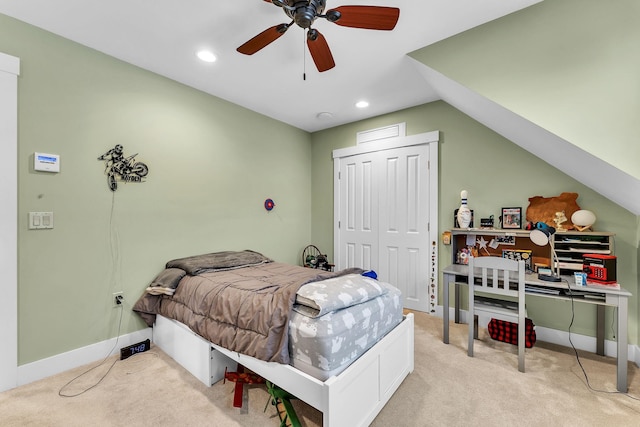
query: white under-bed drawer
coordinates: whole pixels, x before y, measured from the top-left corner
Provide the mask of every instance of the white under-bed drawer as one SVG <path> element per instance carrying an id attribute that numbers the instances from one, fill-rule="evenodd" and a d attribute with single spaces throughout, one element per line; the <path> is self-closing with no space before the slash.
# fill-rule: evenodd
<path id="1" fill-rule="evenodd" d="M 237 368 L 237 361 L 257 374 L 273 382 L 323 413 L 323 427 L 340 427 L 345 426 L 364 427 L 369 425 L 395 392 L 405 378 L 414 368 L 414 321 L 412 313 L 408 313 L 402 322 L 386 335 L 375 345 L 337 376 L 321 381 L 289 365 L 266 362 L 216 346 L 212 349 L 211 344 L 195 334 L 185 325 L 158 315 L 154 331 L 154 343 L 208 386 L 223 378 L 225 367 L 234 372 Z"/>
<path id="2" fill-rule="evenodd" d="M 158 315 L 155 322 L 157 327 L 153 331 L 153 342 L 161 349 L 207 386 L 214 384 L 224 377 L 225 368 L 232 372 L 237 371 L 237 363 L 213 348 L 210 343 L 190 330 L 187 326 L 179 322 Z"/>

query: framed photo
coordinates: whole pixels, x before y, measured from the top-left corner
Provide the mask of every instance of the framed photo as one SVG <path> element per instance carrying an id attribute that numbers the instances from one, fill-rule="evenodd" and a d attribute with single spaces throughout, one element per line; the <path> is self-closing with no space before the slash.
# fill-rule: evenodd
<path id="1" fill-rule="evenodd" d="M 507 208 L 502 208 L 501 221 L 503 229 L 520 229 L 522 225 L 522 209 L 519 207 L 511 207 Z"/>

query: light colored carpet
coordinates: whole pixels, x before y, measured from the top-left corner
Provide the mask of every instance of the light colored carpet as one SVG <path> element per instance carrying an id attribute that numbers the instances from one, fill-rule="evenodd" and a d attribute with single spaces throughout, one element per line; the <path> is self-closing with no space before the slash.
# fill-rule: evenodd
<path id="1" fill-rule="evenodd" d="M 451 325 L 451 345 L 442 344 L 442 319 L 422 313 L 415 313 L 415 368 L 373 423 L 373 426 L 533 426 L 640 426 L 640 401 L 619 393 L 600 393 L 589 389 L 572 350 L 539 342 L 526 353 L 526 373 L 518 373 L 516 347 L 494 342 L 483 333 L 475 346 L 475 358 L 466 355 L 466 325 Z M 234 384 L 221 382 L 208 389 L 156 347 L 147 352 L 116 363 L 103 381 L 78 397 L 59 397 L 58 392 L 69 381 L 93 366 L 82 367 L 27 385 L 0 394 L 0 426 L 279 426 L 279 420 L 271 404 L 264 410 L 268 396 L 263 386 L 248 386 L 243 409 L 232 407 Z M 616 383 L 615 359 L 579 352 L 592 388 L 614 392 Z M 107 362 L 64 389 L 65 394 L 76 394 L 96 383 L 116 359 L 114 355 Z M 304 427 L 321 426 L 321 413 L 299 401 L 293 401 Z M 629 363 L 629 394 L 640 399 L 640 376 L 634 363 Z"/>

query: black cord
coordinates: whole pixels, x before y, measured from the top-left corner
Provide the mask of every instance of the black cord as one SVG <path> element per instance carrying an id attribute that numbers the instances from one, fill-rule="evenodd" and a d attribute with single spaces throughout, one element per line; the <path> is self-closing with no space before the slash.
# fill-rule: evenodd
<path id="1" fill-rule="evenodd" d="M 120 331 L 123 311 L 124 311 L 122 303 L 120 305 L 120 314 L 118 327 L 118 331 L 115 344 L 113 348 L 109 352 L 105 358 L 97 365 L 91 368 L 77 376 L 71 380 L 61 387 L 58 393 L 60 397 L 76 397 L 92 389 L 102 382 L 106 377 L 119 359 L 116 358 L 107 371 L 96 383 L 82 391 L 75 394 L 64 394 L 63 390 L 78 379 L 95 369 L 103 365 L 117 347 L 120 336 Z"/>
<path id="2" fill-rule="evenodd" d="M 568 295 L 570 296 L 572 312 L 571 320 L 568 329 L 569 342 L 575 354 L 577 362 L 582 372 L 586 382 L 587 387 L 592 391 L 601 393 L 610 394 L 621 394 L 626 396 L 634 400 L 640 400 L 640 398 L 633 396 L 626 392 L 605 390 L 596 389 L 592 387 L 590 383 L 589 378 L 583 365 L 581 361 L 577 350 L 572 341 L 571 336 L 571 328 L 574 322 L 575 316 L 575 310 L 573 293 L 571 291 L 570 285 L 568 281 L 564 280 L 567 284 L 568 290 Z"/>
<path id="3" fill-rule="evenodd" d="M 117 230 L 114 225 L 115 196 L 115 192 L 112 192 L 112 198 L 109 221 L 109 236 L 110 234 L 109 246 L 112 264 L 111 267 L 111 283 L 114 287 L 118 280 L 117 273 L 119 270 L 120 261 L 119 256 L 119 243 Z M 97 365 L 78 375 L 60 388 L 58 394 L 62 397 L 76 397 L 94 388 L 104 380 L 119 359 L 116 358 L 107 371 L 95 384 L 80 392 L 75 394 L 64 394 L 63 390 L 78 379 L 95 369 L 103 365 L 113 352 L 117 348 L 120 336 L 123 313 L 124 310 L 122 301 L 119 303 L 120 313 L 116 341 L 113 348 L 109 352 L 105 358 Z"/>

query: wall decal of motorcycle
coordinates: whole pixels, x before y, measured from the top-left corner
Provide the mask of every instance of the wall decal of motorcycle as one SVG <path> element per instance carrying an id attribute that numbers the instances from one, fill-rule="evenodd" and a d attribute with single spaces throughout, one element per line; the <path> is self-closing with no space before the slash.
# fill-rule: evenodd
<path id="1" fill-rule="evenodd" d="M 147 164 L 134 160 L 138 153 L 127 157 L 123 156 L 123 146 L 118 143 L 115 147 L 109 150 L 97 159 L 105 162 L 105 173 L 107 177 L 108 186 L 111 191 L 117 191 L 117 182 L 143 182 L 143 178 L 148 174 L 148 169 Z"/>

